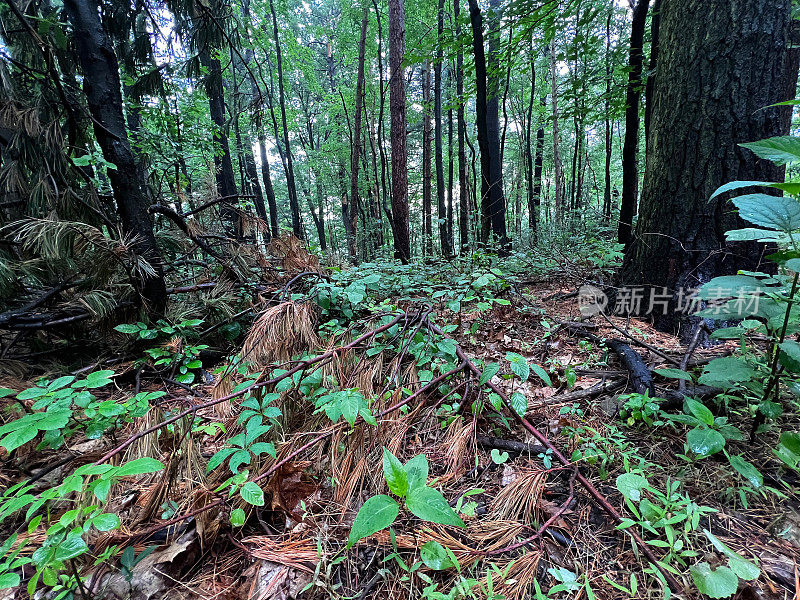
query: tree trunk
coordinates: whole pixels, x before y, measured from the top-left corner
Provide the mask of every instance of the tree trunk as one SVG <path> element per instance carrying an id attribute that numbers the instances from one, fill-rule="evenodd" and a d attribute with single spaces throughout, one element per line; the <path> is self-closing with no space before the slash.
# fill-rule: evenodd
<path id="1" fill-rule="evenodd" d="M 405 0 L 389 0 L 390 90 L 390 103 L 391 123 L 390 132 L 392 167 L 392 214 L 394 225 L 393 230 L 395 238 L 395 256 L 405 264 L 409 262 L 411 255 L 409 235 L 409 224 L 406 131 L 406 104 L 404 71 L 402 63 L 405 52 Z"/>
<path id="2" fill-rule="evenodd" d="M 363 1 L 358 57 L 354 126 L 351 157 L 351 180 L 350 184 L 351 194 L 350 214 L 351 226 L 351 234 L 348 238 L 348 247 L 351 258 L 354 262 L 358 262 L 357 236 L 358 226 L 358 218 L 360 203 L 358 185 L 359 161 L 360 160 L 362 111 L 364 100 L 365 61 L 365 48 L 369 14 L 366 0 Z"/>
<path id="3" fill-rule="evenodd" d="M 457 126 L 459 196 L 459 231 L 460 253 L 464 256 L 469 250 L 469 239 L 470 219 L 469 194 L 467 178 L 467 163 L 465 143 L 466 131 L 466 125 L 463 98 L 464 94 L 463 75 L 463 53 L 459 42 L 456 60 L 456 94 L 458 101 L 456 114 Z M 456 39 L 460 40 L 461 31 L 460 8 L 460 0 L 453 0 Z"/>
<path id="4" fill-rule="evenodd" d="M 556 219 L 560 216 L 563 210 L 564 178 L 560 150 L 559 128 L 558 123 L 559 116 L 558 105 L 558 85 L 556 69 L 556 64 L 555 43 L 551 41 L 550 48 L 550 69 L 552 93 L 553 150 L 554 150 L 554 200 Z"/>
<path id="5" fill-rule="evenodd" d="M 431 136 L 432 130 L 430 110 L 430 63 L 426 62 L 421 72 L 422 80 L 423 120 L 422 149 L 422 199 L 423 233 L 423 256 L 429 256 L 433 254 L 432 226 L 431 153 Z"/>
<path id="6" fill-rule="evenodd" d="M 541 122 L 537 130 L 536 147 L 536 153 L 534 162 L 533 181 L 534 211 L 537 217 L 537 235 L 540 228 L 538 220 L 539 216 L 542 196 L 541 191 L 542 187 L 543 157 L 545 136 L 544 123 Z M 546 106 L 546 98 L 542 96 L 541 101 L 542 108 Z"/>
<path id="7" fill-rule="evenodd" d="M 666 287 L 672 295 L 673 305 L 668 313 L 654 315 L 658 328 L 675 330 L 681 319 L 675 310 L 678 294 L 699 286 L 715 276 L 758 268 L 764 246 L 753 242 L 727 243 L 724 236 L 726 230 L 743 226 L 724 195 L 709 202 L 710 195 L 721 184 L 736 180 L 780 181 L 784 170 L 740 147 L 740 143 L 787 134 L 789 124 L 779 108 L 764 108 L 786 99 L 787 45 L 792 0 L 674 0 L 663 3 L 661 10 L 659 64 L 654 89 L 647 164 L 642 193 L 641 214 L 621 272 L 622 284 Z"/>
<path id="8" fill-rule="evenodd" d="M 500 153 L 497 71 L 497 65 L 493 61 L 491 79 L 487 77 L 487 67 L 484 49 L 482 16 L 476 0 L 469 0 L 475 59 L 476 85 L 476 115 L 478 130 L 478 137 L 481 159 L 482 199 L 481 204 L 482 228 L 481 233 L 482 241 L 488 242 L 490 233 L 494 233 L 498 239 L 501 254 L 507 254 L 510 244 L 506 231 L 505 210 Z M 492 0 L 489 38 L 490 42 L 490 58 L 496 59 L 496 43 L 492 42 L 498 34 L 499 20 L 497 0 Z"/>
<path id="9" fill-rule="evenodd" d="M 640 122 L 639 111 L 641 95 L 643 56 L 643 45 L 646 20 L 650 0 L 639 0 L 633 10 L 628 67 L 628 81 L 626 94 L 625 133 L 622 154 L 622 169 L 623 173 L 621 207 L 618 228 L 618 242 L 627 245 L 631 242 L 633 219 L 637 213 L 638 187 L 638 164 L 639 126 Z"/>
<path id="10" fill-rule="evenodd" d="M 107 172 L 116 201 L 123 233 L 132 237 L 134 249 L 153 266 L 153 274 L 135 274 L 135 285 L 151 311 L 156 314 L 163 312 L 167 299 L 161 256 L 154 235 L 144 183 L 141 179 L 128 139 L 123 113 L 120 78 L 116 54 L 100 20 L 97 0 L 65 0 L 65 8 L 74 29 L 74 39 L 83 72 L 83 85 L 89 110 L 94 122 L 94 134 L 106 160 L 118 167 Z"/>
<path id="11" fill-rule="evenodd" d="M 535 205 L 533 156 L 532 132 L 533 110 L 535 99 L 535 86 L 536 82 L 535 59 L 535 55 L 533 51 L 533 38 L 531 38 L 531 44 L 529 60 L 531 71 L 531 77 L 530 96 L 527 111 L 527 117 L 525 127 L 525 152 L 527 187 L 528 221 L 529 233 L 534 244 L 537 238 L 537 223 L 538 211 Z"/>
<path id="12" fill-rule="evenodd" d="M 211 119 L 214 124 L 214 135 L 215 147 L 214 158 L 217 193 L 222 197 L 230 198 L 221 204 L 221 216 L 230 228 L 230 233 L 237 238 L 241 238 L 241 225 L 239 216 L 234 208 L 237 191 L 230 150 L 227 123 L 222 70 L 220 62 L 217 58 L 212 58 L 211 50 L 208 46 L 204 46 L 199 53 L 199 60 L 208 72 L 205 79 L 205 90 L 208 97 Z"/>
<path id="13" fill-rule="evenodd" d="M 444 13 L 444 0 L 439 0 L 437 16 L 437 41 L 436 60 L 434 66 L 434 109 L 435 131 L 435 159 L 439 229 L 440 241 L 442 256 L 449 258 L 452 254 L 452 243 L 448 232 L 447 213 L 445 198 L 445 186 L 444 171 L 442 117 L 442 80 Z"/>
<path id="14" fill-rule="evenodd" d="M 612 212 L 611 207 L 611 166 L 613 145 L 611 115 L 612 72 L 611 67 L 611 26 L 614 10 L 614 4 L 612 0 L 606 22 L 606 40 L 605 73 L 606 84 L 605 93 L 605 154 L 604 187 L 603 215 L 606 222 L 610 221 Z M 648 86 L 650 81 L 648 78 Z"/>
<path id="15" fill-rule="evenodd" d="M 647 140 L 649 136 L 649 130 L 652 111 L 653 97 L 656 71 L 658 59 L 661 4 L 661 0 L 655 0 L 651 13 L 651 45 L 646 84 L 645 91 L 645 115 L 644 119 L 645 137 L 645 148 L 647 148 Z"/>
<path id="16" fill-rule="evenodd" d="M 293 164 L 293 157 L 289 141 L 289 135 L 285 104 L 285 94 L 284 90 L 282 56 L 276 12 L 274 6 L 274 0 L 269 0 L 269 5 L 273 27 L 273 33 L 276 50 L 276 61 L 279 95 L 279 105 L 281 113 L 282 132 L 284 136 L 277 142 L 283 145 L 283 150 L 286 160 L 287 171 L 286 175 L 292 222 L 293 234 L 300 239 L 304 239 L 302 220 L 295 182 Z"/>
<path id="17" fill-rule="evenodd" d="M 262 179 L 267 199 L 267 204 L 269 209 L 270 229 L 272 237 L 279 237 L 279 232 L 277 206 L 274 188 L 272 183 L 268 158 L 266 151 L 266 138 L 263 132 L 259 132 L 259 147 Z"/>

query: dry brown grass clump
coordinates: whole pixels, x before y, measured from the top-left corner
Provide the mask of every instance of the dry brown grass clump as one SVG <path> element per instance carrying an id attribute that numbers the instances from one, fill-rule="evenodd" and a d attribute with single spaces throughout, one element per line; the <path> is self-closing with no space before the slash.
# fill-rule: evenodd
<path id="1" fill-rule="evenodd" d="M 321 272 L 321 269 L 318 257 L 310 254 L 304 246 L 302 241 L 290 234 L 279 237 L 273 238 L 267 246 L 267 250 L 270 255 L 280 260 L 281 267 L 288 272 L 299 272 L 306 271 Z"/>

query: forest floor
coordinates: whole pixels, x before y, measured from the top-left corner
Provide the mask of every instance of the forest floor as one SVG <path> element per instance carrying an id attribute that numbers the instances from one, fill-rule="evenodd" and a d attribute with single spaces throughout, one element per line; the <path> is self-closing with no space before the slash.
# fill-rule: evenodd
<path id="1" fill-rule="evenodd" d="M 103 437 L 75 435 L 60 450 L 36 450 L 31 442 L 6 458 L 0 476 L 5 487 L 33 476 L 37 493 L 56 485 L 82 464 L 149 456 L 167 465 L 163 472 L 119 478 L 102 509 L 121 517 L 120 528 L 91 536 L 91 555 L 107 559 L 83 564 L 84 582 L 73 596 L 266 600 L 300 598 L 665 598 L 671 593 L 699 598 L 689 567 L 705 560 L 715 569 L 732 552 L 759 565 L 758 577 L 738 582 L 738 598 L 800 598 L 800 508 L 797 477 L 782 470 L 772 451 L 777 435 L 767 432 L 749 440 L 750 415 L 727 401 L 714 406 L 715 418 L 726 417 L 746 435 L 729 444 L 764 475 L 762 485 L 745 484 L 721 452 L 699 461 L 688 454 L 685 425 L 665 418 L 660 410 L 681 413 L 681 403 L 669 402 L 680 381 L 653 373 L 653 369 L 701 370 L 708 360 L 737 350 L 734 341 L 689 349 L 643 320 L 599 316 L 583 320 L 574 291 L 591 272 L 550 270 L 536 280 L 501 276 L 491 295 L 479 285 L 479 308 L 467 297 L 455 307 L 453 282 L 443 279 L 435 290 L 416 289 L 413 277 L 403 290 L 381 289 L 369 312 L 351 314 L 348 326 L 331 325 L 333 308 L 319 309 L 302 294 L 289 295 L 288 283 L 310 266 L 302 264 L 272 281 L 275 293 L 255 315 L 242 347 L 213 368 L 204 361 L 203 380 L 195 385 L 176 384 L 173 377 L 150 377 L 129 346 L 112 361 L 116 385 L 96 392 L 98 398 L 122 402 L 141 392 L 166 392 L 147 413 Z M 427 460 L 430 486 L 439 489 L 467 526 L 434 525 L 402 508 L 392 527 L 369 535 L 350 549 L 345 546 L 358 509 L 370 497 L 388 492 L 381 465 L 385 447 L 404 463 L 421 453 Z M 278 456 L 248 456 L 247 475 L 265 494 L 251 503 L 227 491 L 235 467 L 207 470 L 207 462 L 241 432 L 250 397 L 279 407 L 271 434 Z M 630 366 L 605 344 L 613 338 L 633 349 L 655 379 L 655 396 L 667 399 L 648 414 L 649 395 L 636 394 Z M 378 425 L 370 425 L 363 412 L 334 420 L 323 410 L 312 410 L 330 390 L 359 390 Z M 311 394 L 300 380 L 266 367 L 276 364 L 322 374 Z M 35 377 L 4 374 L 0 386 L 19 391 L 35 385 Z M 28 547 L 46 541 L 42 526 L 29 532 Z M 642 477 L 624 499 L 625 473 Z M 115 557 L 133 543 L 134 551 L 120 566 Z M 375 273 L 362 270 L 359 276 L 369 291 Z M 316 301 L 337 286 L 315 288 Z M 11 589 L 2 598 L 22 598 L 25 591 Z M 309 355 L 323 358 L 313 370 L 306 362 Z M 535 369 L 513 367 L 520 356 Z M 232 356 L 249 357 L 246 370 Z M 171 337 L 162 347 L 186 342 Z M 615 514 L 626 520 L 618 529 Z"/>

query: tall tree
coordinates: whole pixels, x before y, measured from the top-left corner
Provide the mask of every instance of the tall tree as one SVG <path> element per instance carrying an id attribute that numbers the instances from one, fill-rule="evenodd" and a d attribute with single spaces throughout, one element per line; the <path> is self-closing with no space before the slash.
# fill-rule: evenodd
<path id="1" fill-rule="evenodd" d="M 442 109 L 442 81 L 444 14 L 444 0 L 438 0 L 437 23 L 437 39 L 436 60 L 434 66 L 434 109 L 435 131 L 435 161 L 439 228 L 441 252 L 444 257 L 450 257 L 452 253 L 452 243 L 448 229 L 447 210 L 445 202 L 445 188 L 443 154 Z"/>
<path id="2" fill-rule="evenodd" d="M 273 27 L 273 34 L 275 46 L 278 87 L 278 99 L 281 115 L 282 135 L 277 144 L 282 145 L 286 161 L 286 175 L 291 214 L 293 234 L 300 239 L 304 239 L 304 233 L 294 174 L 293 156 L 289 139 L 289 132 L 286 111 L 286 103 L 284 85 L 282 50 L 280 40 L 277 16 L 273 0 L 269 0 L 269 6 Z"/>
<path id="3" fill-rule="evenodd" d="M 411 256 L 409 233 L 408 184 L 406 135 L 407 137 L 405 83 L 403 64 L 405 49 L 405 0 L 389 0 L 389 10 L 390 90 L 390 110 L 391 116 L 390 133 L 392 168 L 392 214 L 394 225 L 393 230 L 395 250 L 395 257 L 408 264 Z"/>
<path id="4" fill-rule="evenodd" d="M 626 93 L 625 130 L 622 154 L 622 169 L 623 173 L 622 192 L 618 230 L 618 242 L 627 245 L 632 241 L 632 223 L 637 211 L 638 189 L 638 155 L 640 118 L 639 114 L 641 94 L 644 34 L 650 0 L 639 0 L 633 9 L 628 66 L 628 80 Z"/>
<path id="5" fill-rule="evenodd" d="M 458 162 L 459 197 L 459 231 L 460 253 L 465 254 L 469 248 L 470 213 L 467 174 L 467 163 L 465 143 L 466 134 L 466 125 L 464 105 L 463 64 L 463 53 L 460 41 L 461 31 L 460 6 L 461 0 L 453 0 L 454 9 L 455 35 L 458 42 L 458 49 L 456 59 L 456 86 L 457 108 L 456 112 L 457 128 Z"/>
<path id="6" fill-rule="evenodd" d="M 152 266 L 152 273 L 139 268 L 135 277 L 135 286 L 155 314 L 163 311 L 167 301 L 161 254 L 157 246 L 150 215 L 145 185 L 130 147 L 125 123 L 117 58 L 111 41 L 106 33 L 100 18 L 100 9 L 96 0 L 65 0 L 64 6 L 74 32 L 73 38 L 83 73 L 83 86 L 94 127 L 95 137 L 106 161 L 115 165 L 117 169 L 108 169 L 108 176 L 117 206 L 123 233 L 132 237 L 133 246 Z"/>
<path id="7" fill-rule="evenodd" d="M 605 104 L 604 108 L 605 124 L 605 153 L 604 176 L 604 191 L 603 214 L 606 221 L 610 220 L 612 211 L 611 206 L 611 198 L 612 194 L 611 189 L 611 168 L 613 143 L 612 136 L 611 102 L 612 86 L 611 49 L 611 25 L 614 12 L 614 1 L 611 0 L 606 22 L 606 39 L 604 63 L 605 69 Z M 650 79 L 647 80 L 649 85 Z"/>
<path id="8" fill-rule="evenodd" d="M 563 167 L 560 150 L 559 120 L 558 97 L 558 83 L 556 65 L 555 41 L 551 41 L 549 46 L 551 86 L 552 91 L 551 102 L 552 108 L 554 177 L 554 202 L 556 215 L 559 217 L 563 209 L 564 197 L 564 182 Z"/>
<path id="9" fill-rule="evenodd" d="M 349 252 L 352 260 L 357 262 L 358 258 L 357 247 L 357 228 L 360 203 L 358 184 L 359 162 L 361 147 L 361 135 L 362 113 L 364 100 L 365 64 L 365 53 L 369 14 L 367 0 L 363 0 L 362 15 L 359 42 L 354 123 L 351 156 L 351 202 L 349 208 L 352 234 L 348 240 Z"/>
<path id="10" fill-rule="evenodd" d="M 473 34 L 473 44 L 475 60 L 476 86 L 476 115 L 481 162 L 481 189 L 482 235 L 483 241 L 488 241 L 491 233 L 497 235 L 501 253 L 507 253 L 510 243 L 506 231 L 505 199 L 503 194 L 502 163 L 500 156 L 500 138 L 497 69 L 497 45 L 496 38 L 499 34 L 499 0 L 492 0 L 490 7 L 490 27 L 489 31 L 490 47 L 489 55 L 493 62 L 493 77 L 488 78 L 483 31 L 483 18 L 476 0 L 469 0 L 470 18 Z"/>
<path id="11" fill-rule="evenodd" d="M 422 150 L 422 206 L 423 228 L 423 254 L 430 257 L 433 253 L 432 212 L 431 147 L 431 136 L 432 130 L 430 104 L 430 89 L 431 85 L 430 64 L 427 60 L 420 74 L 422 79 L 423 121 Z"/>
<path id="12" fill-rule="evenodd" d="M 625 285 L 649 285 L 669 290 L 675 302 L 679 295 L 719 275 L 757 269 L 764 247 L 754 242 L 728 243 L 723 235 L 726 230 L 744 226 L 724 195 L 709 201 L 710 196 L 719 185 L 735 180 L 780 181 L 783 170 L 740 147 L 739 143 L 787 134 L 789 122 L 778 108 L 768 106 L 786 99 L 787 47 L 792 0 L 673 0 L 662 3 L 659 43 L 658 75 L 655 82 L 646 170 L 642 189 L 641 210 L 634 238 L 625 256 L 620 278 Z M 656 315 L 656 325 L 665 330 L 675 327 L 679 321 L 675 312 Z"/>

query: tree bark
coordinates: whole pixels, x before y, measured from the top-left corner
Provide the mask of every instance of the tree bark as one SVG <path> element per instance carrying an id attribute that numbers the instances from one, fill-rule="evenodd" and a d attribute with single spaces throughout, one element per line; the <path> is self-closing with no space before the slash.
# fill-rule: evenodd
<path id="1" fill-rule="evenodd" d="M 652 109 L 655 78 L 658 60 L 661 5 L 661 0 L 655 0 L 651 13 L 651 45 L 645 91 L 645 115 L 644 119 L 645 137 L 645 149 L 647 147 Z"/>
<path id="2" fill-rule="evenodd" d="M 740 143 L 786 134 L 789 123 L 779 108 L 764 108 L 786 98 L 786 69 L 791 0 L 673 0 L 662 4 L 661 13 L 658 75 L 655 79 L 646 172 L 643 184 L 641 210 L 634 239 L 625 255 L 620 281 L 627 285 L 666 287 L 672 295 L 674 309 L 680 290 L 690 290 L 719 275 L 733 273 L 740 269 L 757 270 L 764 246 L 756 243 L 727 243 L 724 235 L 726 230 L 744 226 L 724 195 L 709 202 L 710 195 L 719 185 L 736 180 L 780 181 L 784 170 L 740 147 Z M 673 310 L 655 316 L 656 326 L 664 330 L 675 330 L 681 322 L 680 315 Z"/>
<path id="3" fill-rule="evenodd" d="M 274 188 L 272 183 L 268 158 L 266 150 L 266 137 L 263 132 L 259 132 L 259 147 L 262 179 L 267 199 L 267 204 L 269 209 L 270 229 L 272 237 L 279 237 L 279 232 L 277 206 Z"/>
<path id="4" fill-rule="evenodd" d="M 363 4 L 359 44 L 357 74 L 354 125 L 351 156 L 351 202 L 350 206 L 351 234 L 348 238 L 348 250 L 354 263 L 358 262 L 357 234 L 358 228 L 358 216 L 360 209 L 360 202 L 358 184 L 359 163 L 361 147 L 361 134 L 362 112 L 364 100 L 365 60 L 365 48 L 369 14 L 366 0 L 362 0 Z"/>
<path id="5" fill-rule="evenodd" d="M 421 72 L 422 82 L 423 119 L 422 150 L 422 184 L 423 252 L 423 256 L 432 256 L 433 252 L 432 225 L 432 201 L 431 160 L 431 136 L 432 130 L 430 108 L 430 89 L 431 85 L 430 68 L 430 63 L 426 62 Z"/>
<path id="6" fill-rule="evenodd" d="M 460 253 L 464 256 L 469 250 L 470 213 L 468 184 L 467 177 L 467 163 L 465 143 L 466 131 L 466 124 L 463 98 L 464 94 L 463 75 L 463 51 L 459 42 L 456 60 L 456 94 L 458 101 L 456 114 L 457 126 L 459 196 L 459 231 Z M 461 0 L 453 0 L 456 39 L 460 40 L 461 33 L 460 4 Z"/>
<path id="7" fill-rule="evenodd" d="M 628 66 L 629 70 L 626 94 L 625 131 L 622 154 L 622 169 L 623 173 L 622 192 L 618 230 L 618 242 L 627 246 L 632 240 L 632 223 L 637 211 L 638 189 L 638 155 L 640 118 L 639 113 L 641 94 L 643 59 L 643 45 L 647 14 L 650 0 L 639 0 L 633 10 Z"/>
<path id="8" fill-rule="evenodd" d="M 276 61 L 278 84 L 279 105 L 281 114 L 282 131 L 283 137 L 277 141 L 283 145 L 283 150 L 286 160 L 287 171 L 286 175 L 292 222 L 293 234 L 300 239 L 304 239 L 303 227 L 294 174 L 293 157 L 289 141 L 289 135 L 285 104 L 285 93 L 284 89 L 282 55 L 277 18 L 273 0 L 269 0 L 269 5 L 273 27 L 273 33 L 276 50 Z"/>
<path id="9" fill-rule="evenodd" d="M 449 258 L 452 254 L 452 242 L 448 233 L 447 210 L 445 199 L 445 187 L 443 155 L 442 106 L 442 78 L 444 15 L 444 0 L 439 0 L 437 15 L 437 38 L 438 42 L 434 67 L 434 109 L 435 131 L 435 160 L 437 195 L 437 202 L 440 242 L 442 256 Z"/>
<path id="10" fill-rule="evenodd" d="M 614 2 L 612 0 L 606 22 L 606 39 L 605 72 L 606 85 L 605 92 L 605 154 L 603 215 L 606 222 L 610 221 L 612 212 L 611 205 L 611 168 L 613 143 L 612 134 L 611 111 L 612 77 L 611 60 L 611 25 L 614 12 Z"/>
<path id="11" fill-rule="evenodd" d="M 390 90 L 390 109 L 391 117 L 390 132 L 392 167 L 392 216 L 394 224 L 393 230 L 395 238 L 395 256 L 405 264 L 409 262 L 411 255 L 409 235 L 409 225 L 406 130 L 406 107 L 404 71 L 402 63 L 405 52 L 405 0 L 389 0 Z"/>
<path id="12" fill-rule="evenodd" d="M 554 197 L 555 213 L 558 218 L 563 211 L 564 179 L 560 150 L 559 127 L 558 122 L 559 118 L 558 101 L 558 85 L 556 69 L 556 64 L 555 43 L 551 41 L 550 48 L 550 68 L 552 95 L 552 112 L 553 134 L 554 166 Z"/>
<path id="13" fill-rule="evenodd" d="M 142 273 L 134 275 L 135 285 L 151 311 L 155 314 L 163 312 L 167 302 L 167 297 L 161 257 L 154 234 L 152 221 L 148 212 L 147 194 L 128 140 L 123 111 L 120 78 L 117 59 L 111 42 L 102 25 L 96 0 L 65 0 L 65 8 L 74 30 L 74 39 L 83 73 L 83 85 L 89 110 L 94 122 L 95 137 L 107 161 L 114 164 L 117 168 L 107 172 L 116 201 L 123 233 L 132 237 L 133 248 L 153 266 L 153 274 Z"/>
<path id="14" fill-rule="evenodd" d="M 473 42 L 475 58 L 476 86 L 476 115 L 481 162 L 481 216 L 482 220 L 481 237 L 483 242 L 489 242 L 490 233 L 497 235 L 501 255 L 508 252 L 510 244 L 506 231 L 505 212 L 505 201 L 503 193 L 502 170 L 500 154 L 499 123 L 496 68 L 492 68 L 495 74 L 490 80 L 487 76 L 487 66 L 484 48 L 482 16 L 476 0 L 469 0 L 471 26 L 473 31 Z M 491 41 L 498 35 L 499 19 L 497 0 L 492 0 L 490 34 L 490 57 L 496 59 L 496 45 Z"/>

